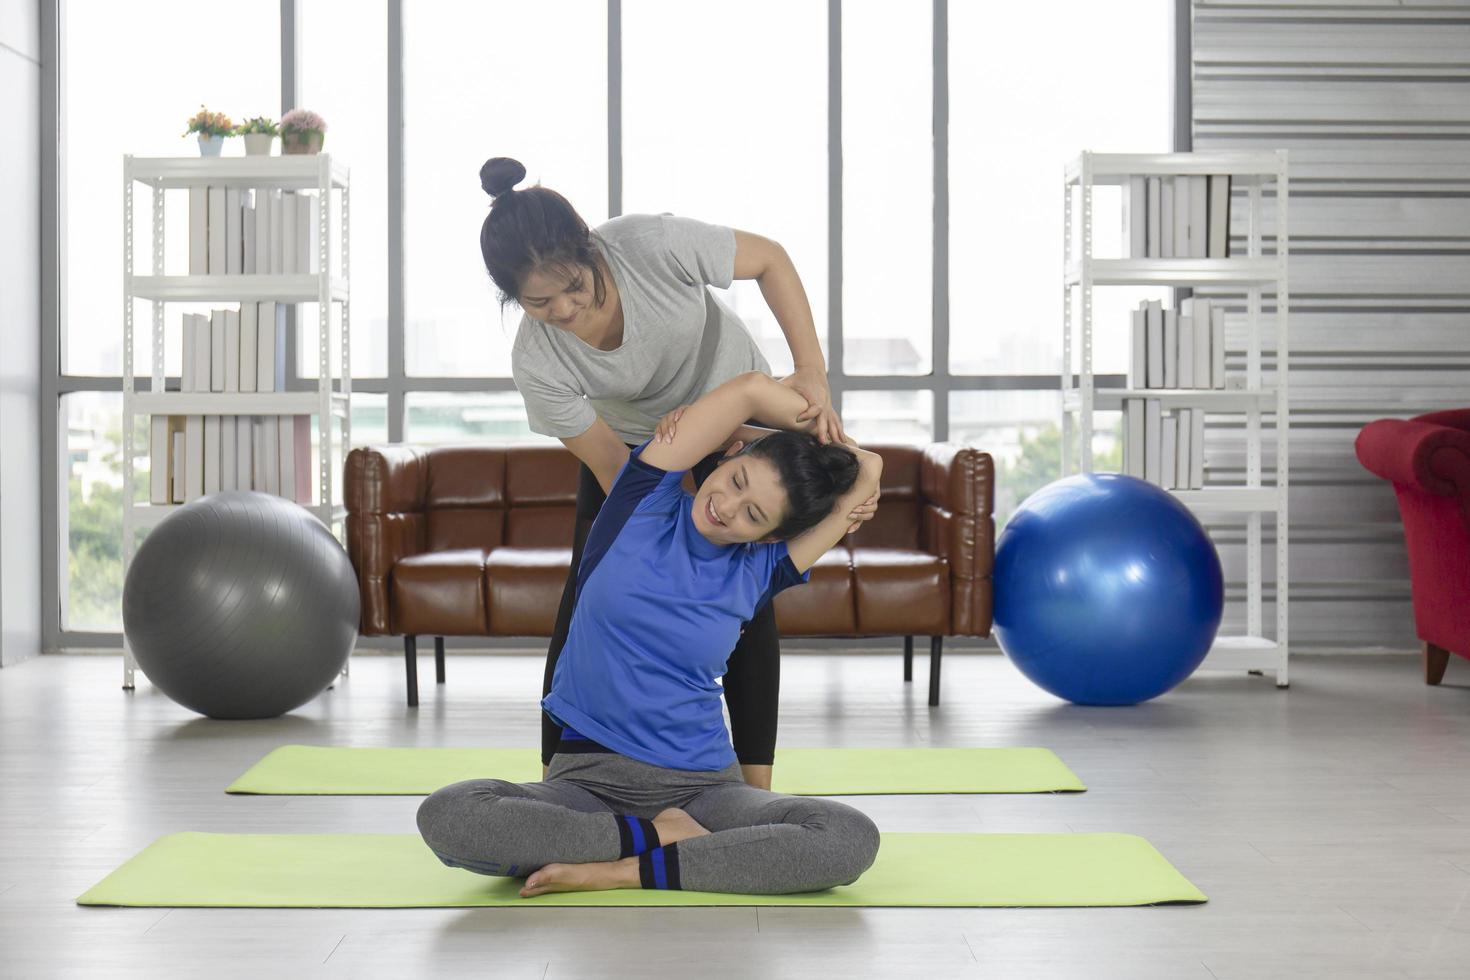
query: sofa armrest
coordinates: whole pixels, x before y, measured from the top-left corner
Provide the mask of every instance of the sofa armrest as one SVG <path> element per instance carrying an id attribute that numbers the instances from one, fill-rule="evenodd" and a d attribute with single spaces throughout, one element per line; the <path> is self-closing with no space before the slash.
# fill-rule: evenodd
<path id="1" fill-rule="evenodd" d="M 389 584 L 392 568 L 402 559 L 426 551 L 427 542 L 426 504 L 428 477 L 427 450 L 396 444 L 353 448 L 345 463 L 343 484 L 348 554 L 357 573 L 362 609 L 361 632 L 365 635 L 393 634 Z"/>
<path id="2" fill-rule="evenodd" d="M 952 635 L 989 636 L 991 621 L 992 596 L 990 579 L 994 554 L 993 500 L 994 472 L 992 456 L 974 448 L 950 443 L 935 443 L 924 448 L 920 476 L 921 535 L 926 549 L 945 558 L 950 566 Z"/>
<path id="3" fill-rule="evenodd" d="M 1470 503 L 1470 432 L 1419 418 L 1410 420 L 1384 419 L 1371 422 L 1360 431 L 1355 443 L 1357 456 L 1364 467 L 1394 484 L 1412 487 L 1435 496 L 1457 496 Z"/>

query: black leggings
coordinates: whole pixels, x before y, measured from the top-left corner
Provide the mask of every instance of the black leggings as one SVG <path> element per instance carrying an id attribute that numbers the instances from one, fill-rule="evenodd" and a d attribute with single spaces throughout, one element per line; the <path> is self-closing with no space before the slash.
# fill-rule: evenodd
<path id="1" fill-rule="evenodd" d="M 731 719 L 733 745 L 739 762 L 745 765 L 772 765 L 775 750 L 780 679 L 780 646 L 773 605 L 768 601 L 750 620 L 730 656 L 722 684 Z M 577 497 L 573 555 L 548 652 L 543 683 L 543 695 L 549 694 L 556 665 L 566 640 L 575 604 L 577 574 L 587 536 L 606 496 L 591 470 L 582 464 Z M 560 740 L 561 729 L 543 711 L 541 758 L 548 766 Z M 722 457 L 712 453 L 692 469 L 696 485 L 701 485 Z"/>

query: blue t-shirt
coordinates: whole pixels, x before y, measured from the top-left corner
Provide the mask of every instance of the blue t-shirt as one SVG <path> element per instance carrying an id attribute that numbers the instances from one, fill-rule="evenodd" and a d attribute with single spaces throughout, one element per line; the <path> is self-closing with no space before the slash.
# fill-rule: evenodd
<path id="1" fill-rule="evenodd" d="M 543 708 L 558 722 L 619 753 L 660 767 L 715 772 L 737 761 L 722 716 L 720 679 L 745 623 L 780 590 L 807 580 L 810 573 L 799 573 L 789 557 L 787 543 L 718 545 L 705 538 L 694 525 L 691 495 L 681 487 L 682 471 L 664 471 L 640 459 L 645 443 L 633 452 L 619 473 L 589 533 L 578 574 L 576 606 Z"/>

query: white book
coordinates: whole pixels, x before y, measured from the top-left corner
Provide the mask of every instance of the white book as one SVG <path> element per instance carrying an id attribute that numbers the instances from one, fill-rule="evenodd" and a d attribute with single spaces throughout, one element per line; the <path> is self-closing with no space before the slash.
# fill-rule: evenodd
<path id="1" fill-rule="evenodd" d="M 167 504 L 169 490 L 168 483 L 169 445 L 168 416 L 154 415 L 150 419 L 149 459 L 150 465 L 150 493 L 149 500 L 151 504 Z"/>
<path id="2" fill-rule="evenodd" d="M 255 268 L 258 274 L 270 274 L 274 271 L 271 266 L 271 240 L 272 216 L 275 198 L 275 191 L 263 188 L 257 191 L 255 199 L 256 228 L 255 245 Z"/>
<path id="3" fill-rule="evenodd" d="M 1162 217 L 1161 203 L 1162 197 L 1161 178 L 1157 176 L 1149 176 L 1146 181 L 1147 193 L 1147 210 L 1146 217 L 1147 223 L 1146 244 L 1147 258 L 1159 258 L 1161 253 Z"/>
<path id="4" fill-rule="evenodd" d="M 196 380 L 194 375 L 196 330 L 193 314 L 185 314 L 181 315 L 182 353 L 180 387 L 180 392 L 191 392 L 196 390 Z"/>
<path id="5" fill-rule="evenodd" d="M 1230 175 L 1216 175 L 1209 177 L 1208 195 L 1209 201 L 1207 218 L 1209 243 L 1208 250 L 1208 258 L 1227 258 L 1229 241 Z"/>
<path id="6" fill-rule="evenodd" d="M 261 492 L 269 492 L 266 481 L 265 432 L 265 417 L 259 416 L 251 416 L 252 464 L 252 489 Z"/>
<path id="7" fill-rule="evenodd" d="M 289 500 L 296 500 L 294 495 L 296 484 L 294 438 L 294 421 L 292 416 L 282 415 L 276 417 L 278 432 L 279 473 L 280 485 L 279 494 Z"/>
<path id="8" fill-rule="evenodd" d="M 293 192 L 282 192 L 282 209 L 281 234 L 283 250 L 282 257 L 283 273 L 289 275 L 299 272 L 298 263 L 298 196 Z"/>
<path id="9" fill-rule="evenodd" d="M 221 416 L 220 421 L 220 490 L 231 491 L 238 489 L 238 480 L 237 471 L 238 457 L 236 443 L 237 428 L 235 416 Z"/>
<path id="10" fill-rule="evenodd" d="M 278 416 L 264 416 L 262 425 L 264 434 L 261 451 L 264 457 L 263 464 L 263 491 L 280 496 L 281 491 L 280 478 L 280 457 Z"/>
<path id="11" fill-rule="evenodd" d="M 1147 352 L 1146 307 L 1142 304 L 1132 311 L 1132 319 L 1130 335 L 1130 352 L 1128 382 L 1128 387 L 1134 389 L 1146 388 L 1147 374 Z"/>
<path id="12" fill-rule="evenodd" d="M 190 502 L 203 495 L 204 481 L 204 426 L 203 417 L 199 415 L 191 415 L 186 417 L 185 438 L 185 502 Z"/>
<path id="13" fill-rule="evenodd" d="M 1176 489 L 1178 430 L 1178 419 L 1172 414 L 1162 416 L 1160 435 L 1160 478 L 1159 485 L 1165 489 Z"/>
<path id="14" fill-rule="evenodd" d="M 1204 488 L 1204 430 L 1205 414 L 1203 408 L 1197 408 L 1191 413 L 1190 462 L 1190 477 L 1189 486 L 1193 489 Z"/>
<path id="15" fill-rule="evenodd" d="M 1126 475 L 1141 479 L 1145 478 L 1144 457 L 1145 438 L 1144 427 L 1144 400 L 1139 398 L 1129 398 L 1124 401 L 1124 410 L 1126 429 L 1124 448 L 1124 467 Z"/>
<path id="16" fill-rule="evenodd" d="M 284 199 L 286 195 L 280 191 L 273 191 L 271 196 L 269 221 L 271 226 L 271 233 L 269 245 L 270 255 L 270 268 L 272 274 L 279 275 L 284 273 L 284 251 L 282 237 L 282 226 L 284 215 Z"/>
<path id="17" fill-rule="evenodd" d="M 1157 399 L 1145 399 L 1144 422 L 1144 479 L 1152 483 L 1159 484 L 1161 477 L 1161 402 Z"/>
<path id="18" fill-rule="evenodd" d="M 256 391 L 261 392 L 284 391 L 285 349 L 285 305 L 270 301 L 259 303 L 257 319 L 257 370 Z"/>
<path id="19" fill-rule="evenodd" d="M 211 390 L 212 357 L 211 352 L 211 344 L 212 332 L 211 317 L 197 313 L 194 317 L 194 392 L 206 392 Z"/>
<path id="20" fill-rule="evenodd" d="M 1174 257 L 1179 258 L 1190 258 L 1189 227 L 1190 205 L 1189 178 L 1182 174 L 1174 179 L 1174 207 L 1173 211 L 1175 224 L 1174 237 Z"/>
<path id="21" fill-rule="evenodd" d="M 1194 378 L 1195 353 L 1194 349 L 1195 331 L 1193 317 L 1181 313 L 1177 316 L 1178 328 L 1178 388 L 1188 389 L 1195 387 Z"/>
<path id="22" fill-rule="evenodd" d="M 295 462 L 294 466 L 295 478 L 295 500 L 304 505 L 310 505 L 312 501 L 311 442 L 310 421 L 312 416 L 306 415 L 293 416 Z"/>
<path id="23" fill-rule="evenodd" d="M 1123 188 L 1123 229 L 1122 254 L 1127 258 L 1145 258 L 1147 245 L 1147 192 L 1146 181 L 1143 176 L 1131 176 L 1127 186 Z"/>
<path id="24" fill-rule="evenodd" d="M 242 273 L 243 239 L 241 189 L 229 186 L 226 190 L 226 274 L 237 275 Z"/>
<path id="25" fill-rule="evenodd" d="M 207 268 L 210 275 L 225 275 L 227 254 L 226 193 L 225 187 L 208 187 L 208 215 L 209 239 Z"/>
<path id="26" fill-rule="evenodd" d="M 227 309 L 224 313 L 224 392 L 238 392 L 240 388 L 241 348 L 241 315 L 239 310 Z M 251 305 L 242 302 L 242 306 Z"/>
<path id="27" fill-rule="evenodd" d="M 209 344 L 210 365 L 208 390 L 212 392 L 221 392 L 225 391 L 226 347 L 225 310 L 213 310 L 210 321 Z"/>
<path id="28" fill-rule="evenodd" d="M 236 467 L 236 490 L 252 490 L 253 480 L 252 424 L 250 416 L 235 416 L 233 420 L 236 430 L 235 445 L 237 458 Z"/>
<path id="29" fill-rule="evenodd" d="M 1175 213 L 1175 177 L 1167 176 L 1162 178 L 1161 197 L 1161 215 L 1160 258 L 1171 258 L 1175 256 Z"/>
<path id="30" fill-rule="evenodd" d="M 204 444 L 203 448 L 204 458 L 203 490 L 206 495 L 220 492 L 221 486 L 221 455 L 220 416 L 209 415 L 204 417 Z"/>
<path id="31" fill-rule="evenodd" d="M 1192 417 L 1196 409 L 1181 408 L 1177 412 L 1177 436 L 1176 465 L 1174 485 L 1179 489 L 1188 489 L 1190 485 L 1190 441 L 1192 430 Z"/>
<path id="32" fill-rule="evenodd" d="M 317 272 L 319 264 L 317 253 L 319 242 L 319 231 L 316 194 L 302 193 L 297 198 L 298 237 L 297 246 L 298 272 L 308 274 Z"/>
<path id="33" fill-rule="evenodd" d="M 257 273 L 256 235 L 258 224 L 253 199 L 253 192 L 246 190 L 242 196 L 243 263 L 243 274 L 253 274 Z"/>
<path id="34" fill-rule="evenodd" d="M 240 313 L 239 368 L 239 391 L 252 393 L 257 390 L 258 363 L 258 345 L 257 320 L 259 303 L 246 301 L 241 303 Z"/>
<path id="35" fill-rule="evenodd" d="M 1166 309 L 1162 311 L 1163 323 L 1163 387 L 1169 389 L 1178 388 L 1178 360 L 1179 333 L 1177 315 L 1172 309 Z"/>
<path id="36" fill-rule="evenodd" d="M 1206 258 L 1208 245 L 1207 226 L 1207 178 L 1203 175 L 1190 175 L 1188 181 L 1190 206 L 1189 211 L 1189 234 L 1190 248 L 1189 255 L 1194 258 Z"/>
<path id="37" fill-rule="evenodd" d="M 209 239 L 208 216 L 208 189 L 205 185 L 189 187 L 189 275 L 204 275 L 208 273 L 208 253 Z"/>
<path id="38" fill-rule="evenodd" d="M 1146 318 L 1147 352 L 1148 357 L 1146 387 L 1153 388 L 1163 387 L 1164 379 L 1163 311 L 1161 301 L 1154 300 L 1146 302 Z"/>
<path id="39" fill-rule="evenodd" d="M 1191 310 L 1194 338 L 1194 362 L 1193 375 L 1196 388 L 1209 388 L 1211 384 L 1211 371 L 1210 304 L 1208 300 L 1202 299 L 1194 303 Z"/>
<path id="40" fill-rule="evenodd" d="M 1210 339 L 1212 363 L 1211 374 L 1212 387 L 1218 389 L 1226 388 L 1225 367 L 1225 354 L 1224 307 L 1212 307 L 1210 311 L 1211 318 L 1210 323 L 1211 328 Z"/>
<path id="41" fill-rule="evenodd" d="M 172 449 L 170 471 L 170 502 L 180 504 L 185 502 L 186 476 L 185 472 L 186 446 L 186 431 L 182 427 L 170 431 Z"/>

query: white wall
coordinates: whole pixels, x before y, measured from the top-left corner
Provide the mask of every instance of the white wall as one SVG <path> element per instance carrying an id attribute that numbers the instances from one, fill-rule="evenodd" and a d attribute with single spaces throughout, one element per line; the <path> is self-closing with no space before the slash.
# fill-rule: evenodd
<path id="1" fill-rule="evenodd" d="M 0 0 L 0 120 L 0 254 L 0 621 L 0 666 L 7 666 L 40 654 L 41 642 L 39 463 L 40 205 L 40 92 L 41 82 L 40 3 L 47 0 Z"/>

